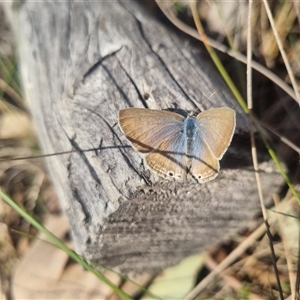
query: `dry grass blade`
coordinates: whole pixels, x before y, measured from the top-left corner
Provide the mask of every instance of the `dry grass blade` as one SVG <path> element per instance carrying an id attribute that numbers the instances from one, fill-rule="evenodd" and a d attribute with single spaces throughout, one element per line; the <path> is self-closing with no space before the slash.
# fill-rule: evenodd
<path id="1" fill-rule="evenodd" d="M 296 14 L 298 19 L 298 23 L 300 23 L 300 5 L 299 1 L 295 0 L 293 0 L 293 3 Z"/>
<path id="2" fill-rule="evenodd" d="M 220 277 L 224 278 L 223 279 L 229 286 L 238 291 L 239 290 L 242 288 L 242 284 L 240 281 L 233 277 L 228 275 L 222 274 L 220 274 Z M 206 261 L 206 265 L 212 272 L 217 266 L 217 265 L 215 261 L 209 256 L 207 256 Z M 249 293 L 248 298 L 250 300 L 262 300 L 263 298 L 258 295 L 259 294 Z"/>
<path id="3" fill-rule="evenodd" d="M 27 111 L 27 107 L 25 102 L 24 102 L 22 98 L 13 88 L 9 86 L 9 84 L 4 81 L 4 80 L 0 78 L 0 90 L 2 90 L 2 94 L 5 93 L 10 97 L 11 97 L 16 104 L 21 108 L 23 109 L 21 110 Z"/>
<path id="4" fill-rule="evenodd" d="M 278 218 L 281 236 L 283 241 L 283 244 L 285 252 L 285 257 L 287 261 L 287 265 L 289 273 L 290 282 L 291 290 L 291 295 L 292 299 L 296 299 L 295 296 L 296 294 L 295 289 L 296 279 L 293 270 L 293 265 L 291 260 L 291 256 L 290 252 L 288 248 L 287 242 L 287 238 L 283 230 L 284 224 L 283 216 L 280 214 L 278 214 Z M 273 195 L 274 202 L 276 210 L 276 211 L 280 211 L 278 208 L 280 200 L 278 196 L 279 195 Z"/>
<path id="5" fill-rule="evenodd" d="M 185 297 L 186 300 L 193 299 L 202 292 L 206 286 L 212 282 L 212 280 L 227 268 L 239 257 L 250 247 L 254 244 L 254 242 L 258 239 L 264 234 L 266 229 L 264 224 L 263 224 L 256 230 L 246 239 L 233 251 L 207 276 Z"/>
<path id="6" fill-rule="evenodd" d="M 265 269 L 266 265 L 257 264 L 256 260 L 260 259 L 263 260 L 270 255 L 270 248 L 266 246 L 269 244 L 265 237 L 262 241 L 258 242 L 265 233 L 266 235 L 266 225 L 263 223 L 250 235 L 241 242 L 218 266 L 214 266 L 212 270 L 185 298 L 187 300 L 194 299 L 203 292 L 212 281 L 223 272 L 231 266 L 232 266 L 234 274 L 245 273 L 245 276 L 249 276 L 249 270 L 255 270 L 259 268 Z M 289 191 L 284 201 L 279 204 L 276 210 L 285 213 L 291 210 L 295 200 Z M 269 211 L 269 225 L 272 226 L 276 225 L 278 218 L 278 212 Z M 257 243 L 256 251 L 252 253 L 250 257 L 248 256 L 240 260 L 239 259 L 248 249 L 253 248 Z M 279 255 L 283 254 L 280 248 L 277 245 L 276 250 Z M 262 250 L 260 245 L 261 245 L 264 240 L 266 245 Z M 271 280 L 267 272 L 265 276 L 267 281 Z M 274 276 L 274 272 L 272 272 L 273 277 L 272 282 L 276 283 L 276 279 Z M 252 275 L 257 279 L 259 271 L 257 274 Z"/>
<path id="7" fill-rule="evenodd" d="M 184 23 L 177 18 L 173 11 L 170 7 L 174 2 L 157 1 L 156 2 L 165 15 L 174 25 L 187 34 L 201 41 L 202 41 L 197 31 Z M 296 100 L 297 98 L 293 90 L 280 78 L 272 72 L 260 64 L 254 61 L 251 61 L 251 67 L 259 72 L 268 78 L 272 81 L 294 99 Z M 223 53 L 225 53 L 243 63 L 247 64 L 247 59 L 244 55 L 237 51 L 230 49 L 224 45 L 212 39 L 207 38 L 207 43 L 212 47 Z"/>
<path id="8" fill-rule="evenodd" d="M 247 21 L 248 19 L 247 42 L 247 102 L 249 111 L 251 111 L 253 107 L 252 90 L 252 69 L 251 65 L 252 59 L 252 33 L 251 35 L 252 29 L 252 11 L 253 1 L 251 0 L 249 2 L 248 16 Z"/>
<path id="9" fill-rule="evenodd" d="M 269 229 L 269 227 L 266 210 L 263 197 L 261 180 L 260 178 L 258 166 L 257 152 L 254 135 L 254 129 L 253 127 L 254 121 L 252 117 L 252 109 L 253 105 L 252 92 L 252 69 L 251 65 L 252 57 L 252 28 L 251 24 L 252 10 L 253 1 L 250 0 L 249 4 L 248 15 L 248 27 L 247 34 L 248 32 L 247 43 L 247 100 L 248 108 L 250 112 L 249 116 L 250 130 L 251 149 L 253 164 L 260 203 L 264 221 L 266 226 L 266 230 L 269 238 L 272 258 L 273 263 L 274 271 L 276 275 L 278 290 L 279 290 L 280 298 L 283 299 L 283 294 L 279 277 L 279 275 L 276 263 L 275 255 L 273 247 L 271 235 Z"/>
<path id="10" fill-rule="evenodd" d="M 280 50 L 281 55 L 283 59 L 293 87 L 296 96 L 296 100 L 300 106 L 300 96 L 298 91 L 298 87 L 288 59 L 285 51 L 283 46 L 277 29 L 275 25 L 274 21 L 268 2 L 265 0 L 263 0 L 264 5 L 271 25 L 273 30 L 274 35 L 276 39 L 277 44 Z M 290 3 L 288 0 L 286 3 Z"/>
<path id="11" fill-rule="evenodd" d="M 207 42 L 208 38 L 205 32 L 203 27 L 198 13 L 197 6 L 196 2 L 191 2 L 190 5 L 191 10 L 194 22 L 198 31 L 200 37 L 204 44 L 204 45 L 210 56 L 210 57 L 216 66 L 219 72 L 222 76 L 224 80 L 236 99 L 236 100 L 244 111 L 244 112 L 248 113 L 248 109 L 242 96 L 240 92 L 237 88 L 235 83 L 232 80 L 220 59 L 216 52 Z"/>

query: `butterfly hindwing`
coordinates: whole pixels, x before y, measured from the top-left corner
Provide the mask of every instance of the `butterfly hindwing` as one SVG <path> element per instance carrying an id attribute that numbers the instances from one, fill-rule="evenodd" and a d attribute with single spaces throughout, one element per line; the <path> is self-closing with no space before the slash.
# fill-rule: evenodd
<path id="1" fill-rule="evenodd" d="M 195 139 L 195 143 L 191 155 L 191 166 L 189 170 L 189 174 L 200 183 L 212 180 L 218 175 L 219 169 L 219 162 L 217 158 L 212 154 L 211 150 L 205 141 L 200 138 Z"/>
<path id="2" fill-rule="evenodd" d="M 146 156 L 146 162 L 149 167 L 160 175 L 166 178 L 173 178 L 179 181 L 184 181 L 186 178 L 186 169 L 187 171 L 186 162 L 186 155 L 185 146 L 186 140 L 182 132 L 180 132 L 173 135 L 166 139 L 160 144 L 159 148 Z"/>

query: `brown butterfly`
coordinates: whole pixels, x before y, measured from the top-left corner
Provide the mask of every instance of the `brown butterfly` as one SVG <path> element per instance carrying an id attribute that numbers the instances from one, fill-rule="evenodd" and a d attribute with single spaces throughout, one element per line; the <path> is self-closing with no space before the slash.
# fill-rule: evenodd
<path id="1" fill-rule="evenodd" d="M 224 107 L 203 111 L 196 116 L 188 115 L 186 118 L 179 114 L 167 111 L 138 108 L 130 108 L 119 110 L 119 124 L 122 131 L 135 149 L 144 155 L 145 161 L 148 167 L 162 177 L 170 179 L 175 179 L 179 181 L 185 181 L 191 178 L 201 183 L 209 181 L 215 178 L 218 174 L 220 166 L 219 161 L 223 156 L 231 142 L 235 128 L 236 123 L 234 110 Z"/>

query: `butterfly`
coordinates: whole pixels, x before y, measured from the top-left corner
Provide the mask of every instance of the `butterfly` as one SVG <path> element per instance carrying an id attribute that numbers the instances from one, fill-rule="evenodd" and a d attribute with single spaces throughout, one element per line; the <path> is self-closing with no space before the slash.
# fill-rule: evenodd
<path id="1" fill-rule="evenodd" d="M 223 156 L 231 142 L 234 133 L 236 121 L 235 118 L 235 111 L 226 107 L 205 110 L 194 117 L 191 113 L 186 117 L 174 112 L 139 108 L 128 108 L 119 110 L 118 117 L 121 130 L 134 148 L 143 155 L 147 166 L 153 171 L 163 178 L 172 179 L 183 182 L 191 180 L 202 183 L 212 180 L 217 176 L 220 168 L 219 161 Z"/>

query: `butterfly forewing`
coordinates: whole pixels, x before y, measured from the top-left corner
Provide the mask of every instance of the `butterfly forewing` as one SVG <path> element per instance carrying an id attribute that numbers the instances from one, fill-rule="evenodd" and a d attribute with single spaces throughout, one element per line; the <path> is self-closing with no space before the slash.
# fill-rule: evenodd
<path id="1" fill-rule="evenodd" d="M 229 145 L 233 136 L 234 131 L 235 127 L 235 113 L 233 109 L 222 107 L 224 108 L 219 108 L 208 110 L 202 112 L 196 117 L 199 129 L 200 139 L 202 140 L 204 139 L 211 150 L 213 155 L 219 160 L 221 159 Z"/>
<path id="2" fill-rule="evenodd" d="M 126 137 L 139 152 L 144 153 L 148 153 L 153 151 L 159 147 L 163 141 L 173 138 L 174 134 L 182 131 L 184 117 L 175 113 L 166 111 L 137 108 L 129 108 L 127 109 L 123 109 L 119 111 L 119 123 L 122 130 Z"/>

